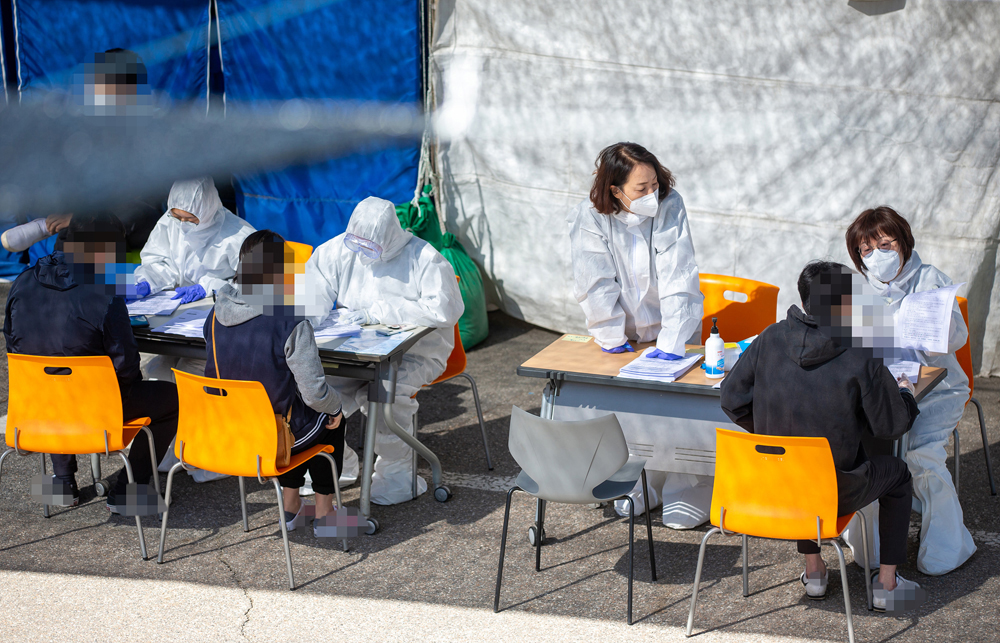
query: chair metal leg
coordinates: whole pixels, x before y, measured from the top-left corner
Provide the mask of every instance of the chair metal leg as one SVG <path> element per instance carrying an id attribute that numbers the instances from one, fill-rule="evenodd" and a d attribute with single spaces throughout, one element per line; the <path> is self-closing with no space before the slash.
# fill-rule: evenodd
<path id="1" fill-rule="evenodd" d="M 152 465 L 152 476 L 157 494 L 160 495 L 161 491 L 158 468 L 158 464 L 156 459 L 156 455 L 154 438 L 148 426 L 143 426 L 142 430 L 146 435 L 149 446 L 150 457 Z"/>
<path id="2" fill-rule="evenodd" d="M 319 453 L 329 461 L 332 470 L 337 510 L 341 509 L 343 506 L 339 484 L 339 473 L 334 459 L 331 454 L 324 452 Z M 345 552 L 348 551 L 348 545 L 346 537 L 342 541 L 343 548 Z"/>
<path id="3" fill-rule="evenodd" d="M 538 504 L 536 528 L 537 529 L 536 546 L 536 553 L 535 566 L 536 572 L 540 570 L 540 557 L 541 543 L 544 524 L 544 514 L 546 501 L 539 499 Z"/>
<path id="4" fill-rule="evenodd" d="M 512 496 L 514 492 L 521 489 L 516 486 L 509 489 L 507 495 L 501 541 L 497 578 L 495 591 L 494 608 L 494 613 L 499 612 L 499 605 L 502 577 L 509 520 L 510 509 Z"/>
<path id="5" fill-rule="evenodd" d="M 294 590 L 295 588 L 287 529 L 284 518 L 284 507 L 281 487 L 276 477 L 271 479 L 275 489 L 278 501 L 279 524 L 282 535 L 290 590 Z"/>
<path id="6" fill-rule="evenodd" d="M 742 537 L 742 570 L 743 592 L 744 597 L 749 597 L 748 568 L 748 537 L 745 533 Z"/>
<path id="7" fill-rule="evenodd" d="M 94 453 L 96 454 L 91 454 L 91 463 L 92 481 L 96 484 L 101 478 L 101 469 L 100 454 Z"/>
<path id="8" fill-rule="evenodd" d="M 954 484 L 956 492 L 956 495 L 959 495 L 960 475 L 960 458 L 961 454 L 960 443 L 960 436 L 957 426 L 953 431 L 954 445 L 955 463 Z"/>
<path id="9" fill-rule="evenodd" d="M 8 455 L 16 451 L 13 447 L 8 447 L 0 456 L 0 475 L 2 475 L 2 467 L 4 462 Z"/>
<path id="10" fill-rule="evenodd" d="M 183 467 L 183 463 L 179 462 L 173 465 L 168 473 L 167 479 L 165 500 L 165 510 L 161 521 L 159 550 L 157 560 L 157 564 L 162 564 L 165 550 L 165 543 L 167 531 L 168 519 L 171 503 L 173 477 L 175 473 Z M 243 478 L 240 478 L 241 490 L 242 491 Z M 245 516 L 245 508 L 244 510 L 244 518 Z"/>
<path id="11" fill-rule="evenodd" d="M 139 538 L 142 560 L 148 560 L 148 557 L 140 515 L 136 515 L 135 517 Z M 115 452 L 122 458 L 126 472 L 128 482 L 133 483 L 135 482 L 130 462 L 128 460 L 127 456 L 121 451 Z"/>
<path id="12" fill-rule="evenodd" d="M 867 529 L 867 520 L 862 511 L 859 511 L 862 533 L 862 541 L 864 552 L 864 573 L 866 584 L 866 591 L 867 607 L 870 612 L 873 608 L 873 597 L 870 566 L 871 556 L 871 550 L 869 545 Z"/>
<path id="13" fill-rule="evenodd" d="M 629 551 L 628 574 L 627 613 L 627 624 L 632 626 L 633 622 L 632 616 L 633 596 L 633 578 L 634 556 L 634 500 L 629 496 L 624 496 L 629 505 Z"/>
<path id="14" fill-rule="evenodd" d="M 245 489 L 245 482 L 243 476 L 238 476 L 239 487 L 243 525 L 243 531 L 248 532 L 249 531 L 247 507 Z"/>
<path id="15" fill-rule="evenodd" d="M 45 454 L 40 452 L 41 466 L 41 471 L 44 476 L 47 472 L 47 470 L 45 458 Z M 46 519 L 50 517 L 49 507 L 47 504 L 43 504 L 43 515 Z"/>
<path id="16" fill-rule="evenodd" d="M 997 492 L 994 480 L 989 449 L 990 447 L 987 435 L 983 413 L 981 405 L 975 397 L 971 397 L 970 401 L 976 406 L 982 438 L 988 478 L 990 486 L 991 495 L 996 496 Z"/>
<path id="17" fill-rule="evenodd" d="M 706 548 L 707 542 L 712 535 L 721 531 L 718 527 L 712 527 L 703 538 L 700 546 L 695 578 L 693 587 L 691 607 L 690 608 L 686 631 L 686 636 L 691 636 L 696 608 L 696 604 Z"/>
<path id="18" fill-rule="evenodd" d="M 482 436 L 484 448 L 488 466 L 488 470 L 493 470 L 493 465 L 489 448 L 483 415 L 477 386 L 473 377 L 467 373 L 463 372 L 456 376 L 466 378 L 471 386 Z"/>
<path id="19" fill-rule="evenodd" d="M 416 450 L 411 450 L 411 499 L 416 499 L 418 496 L 418 479 L 417 472 L 418 462 Z M 418 435 L 418 421 L 417 412 L 415 412 L 412 417 L 413 433 L 414 437 Z"/>
<path id="20" fill-rule="evenodd" d="M 853 621 L 851 609 L 847 574 L 845 558 L 842 549 L 836 540 L 827 541 L 835 548 L 839 561 L 844 596 L 845 608 L 848 626 L 849 643 L 855 643 Z"/>
<path id="21" fill-rule="evenodd" d="M 651 511 L 647 508 L 645 514 L 645 518 L 647 531 L 647 535 L 652 582 L 656 583 L 657 577 L 655 563 L 654 549 L 651 525 Z M 641 471 L 641 476 L 643 487 L 643 497 L 649 499 L 647 480 L 645 468 Z"/>

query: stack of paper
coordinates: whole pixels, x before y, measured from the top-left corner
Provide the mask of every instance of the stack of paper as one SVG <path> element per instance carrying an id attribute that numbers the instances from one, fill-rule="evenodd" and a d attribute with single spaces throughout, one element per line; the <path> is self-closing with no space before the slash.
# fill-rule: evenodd
<path id="1" fill-rule="evenodd" d="M 360 325 L 351 323 L 345 323 L 340 320 L 340 310 L 333 310 L 328 317 L 314 328 L 316 340 L 332 339 L 342 337 L 356 337 L 361 334 L 362 329 Z"/>
<path id="2" fill-rule="evenodd" d="M 910 382 L 915 384 L 919 378 L 921 364 L 917 362 L 907 361 L 900 361 L 886 366 L 894 378 L 898 379 L 901 375 L 905 374 Z"/>
<path id="3" fill-rule="evenodd" d="M 152 330 L 152 332 L 179 335 L 187 337 L 204 338 L 204 327 L 206 318 L 211 311 L 210 309 L 188 309 L 178 315 L 166 323 Z"/>
<path id="4" fill-rule="evenodd" d="M 630 379 L 636 379 L 666 382 L 672 382 L 679 378 L 698 363 L 704 356 L 700 354 L 688 354 L 680 360 L 663 360 L 646 356 L 655 349 L 651 347 L 645 350 L 640 356 L 625 366 L 621 368 L 618 377 Z"/>
<path id="5" fill-rule="evenodd" d="M 176 295 L 175 291 L 163 291 L 139 300 L 128 302 L 127 307 L 130 316 L 143 315 L 170 315 L 177 309 L 181 302 L 180 298 L 176 299 L 171 299 Z"/>
<path id="6" fill-rule="evenodd" d="M 411 331 L 404 331 L 389 337 L 385 337 L 376 335 L 373 337 L 357 337 L 349 339 L 345 342 L 336 348 L 337 351 L 376 355 L 387 355 L 409 338 L 414 333 Z"/>

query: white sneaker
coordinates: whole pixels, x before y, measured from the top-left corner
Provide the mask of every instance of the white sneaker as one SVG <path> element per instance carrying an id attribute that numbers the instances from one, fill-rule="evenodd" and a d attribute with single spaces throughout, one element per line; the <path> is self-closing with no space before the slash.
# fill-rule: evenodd
<path id="1" fill-rule="evenodd" d="M 808 579 L 804 571 L 800 576 L 800 580 L 805 587 L 807 598 L 814 600 L 821 600 L 825 598 L 827 590 L 829 573 L 827 569 L 820 578 L 818 574 L 813 574 Z"/>
<path id="2" fill-rule="evenodd" d="M 303 501 L 297 513 L 293 514 L 287 511 L 284 512 L 285 525 L 288 532 L 294 531 L 300 523 L 300 522 L 304 524 L 307 518 L 304 514 L 307 504 Z"/>
<path id="3" fill-rule="evenodd" d="M 889 612 L 903 612 L 920 607 L 926 600 L 926 591 L 918 583 L 906 580 L 897 573 L 896 578 L 896 587 L 892 590 L 886 590 L 878 580 L 878 571 L 872 573 L 873 607 L 876 611 Z"/>

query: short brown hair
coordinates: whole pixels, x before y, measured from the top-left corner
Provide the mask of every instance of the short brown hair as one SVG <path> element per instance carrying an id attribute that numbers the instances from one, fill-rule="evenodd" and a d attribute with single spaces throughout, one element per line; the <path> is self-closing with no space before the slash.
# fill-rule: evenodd
<path id="1" fill-rule="evenodd" d="M 902 257 L 902 265 L 906 264 L 912 254 L 914 243 L 914 239 L 908 222 L 894 210 L 887 206 L 880 206 L 873 209 L 864 210 L 851 224 L 846 233 L 846 241 L 848 251 L 856 268 L 863 274 L 867 272 L 861 256 L 860 244 L 876 240 L 884 234 L 893 238 L 899 245 Z"/>
<path id="2" fill-rule="evenodd" d="M 635 143 L 627 142 L 619 142 L 603 149 L 598 156 L 596 163 L 595 179 L 590 194 L 591 203 L 598 212 L 607 215 L 617 214 L 622 209 L 621 204 L 611 191 L 612 186 L 621 188 L 627 181 L 633 169 L 638 165 L 643 164 L 651 166 L 656 174 L 659 185 L 658 197 L 661 201 L 668 196 L 674 185 L 674 178 L 668 169 L 661 165 L 655 156 L 643 147 Z"/>

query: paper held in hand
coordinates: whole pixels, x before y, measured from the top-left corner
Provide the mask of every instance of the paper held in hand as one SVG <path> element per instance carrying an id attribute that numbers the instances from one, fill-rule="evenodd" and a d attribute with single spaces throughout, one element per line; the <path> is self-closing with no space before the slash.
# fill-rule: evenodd
<path id="1" fill-rule="evenodd" d="M 181 302 L 180 298 L 176 299 L 171 299 L 176 295 L 175 291 L 162 291 L 138 300 L 132 301 L 127 303 L 128 312 L 130 316 L 141 315 L 170 315 L 178 308 Z"/>
<path id="2" fill-rule="evenodd" d="M 654 347 L 648 347 L 639 357 L 620 369 L 618 377 L 629 379 L 636 379 L 667 382 L 672 382 L 682 376 L 703 358 L 703 354 L 687 354 L 684 358 L 677 360 L 663 360 L 646 356 L 654 350 Z"/>
<path id="3" fill-rule="evenodd" d="M 951 316 L 956 294 L 963 283 L 931 290 L 912 293 L 902 299 L 896 322 L 898 339 L 902 348 L 938 353 L 947 353 Z"/>

